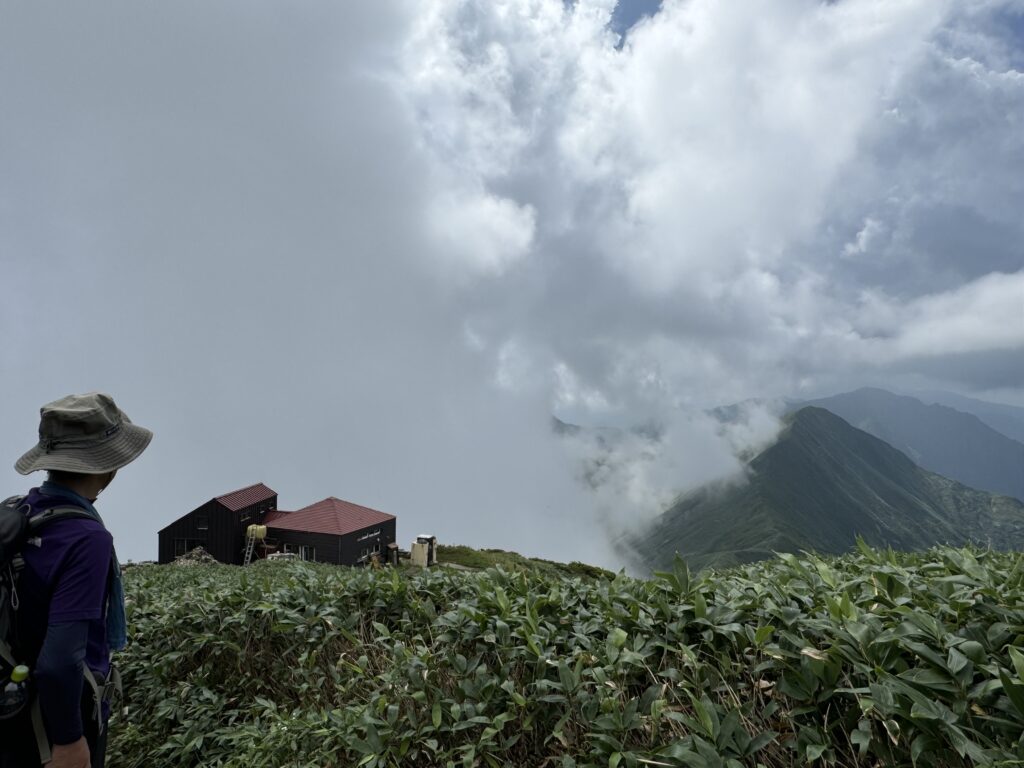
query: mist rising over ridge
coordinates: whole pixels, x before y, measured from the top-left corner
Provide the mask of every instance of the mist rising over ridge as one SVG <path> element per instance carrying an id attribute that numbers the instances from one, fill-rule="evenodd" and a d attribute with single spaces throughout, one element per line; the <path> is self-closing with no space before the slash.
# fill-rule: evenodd
<path id="1" fill-rule="evenodd" d="M 730 564 L 774 556 L 773 552 L 815 551 L 834 554 L 849 551 L 858 535 L 873 545 L 913 550 L 939 543 L 982 542 L 1000 548 L 1024 547 L 1024 503 L 1015 499 L 979 491 L 918 467 L 907 455 L 822 408 L 806 407 L 789 416 L 777 442 L 750 461 L 745 484 L 703 487 L 676 502 L 655 523 L 622 542 L 633 549 L 640 563 L 653 569 L 667 564 L 677 550 L 697 566 Z"/>

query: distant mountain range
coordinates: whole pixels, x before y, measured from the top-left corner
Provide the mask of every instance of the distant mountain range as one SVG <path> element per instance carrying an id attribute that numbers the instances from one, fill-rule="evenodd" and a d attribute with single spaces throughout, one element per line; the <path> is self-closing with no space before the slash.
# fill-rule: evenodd
<path id="1" fill-rule="evenodd" d="M 917 399 L 873 388 L 863 388 L 855 391 L 800 403 L 825 408 L 855 426 L 883 440 L 906 454 L 920 466 L 974 488 L 1024 499 L 1024 445 L 984 423 L 978 416 L 939 404 L 927 405 Z M 1012 414 L 1012 406 L 1003 406 Z"/>
<path id="2" fill-rule="evenodd" d="M 999 548 L 1024 548 L 1024 501 L 972 488 L 918 466 L 906 454 L 821 407 L 805 407 L 786 416 L 786 425 L 777 441 L 750 461 L 744 483 L 702 488 L 679 499 L 648 529 L 634 533 L 626 543 L 648 568 L 668 566 L 677 550 L 695 567 L 722 566 L 772 557 L 773 553 L 809 550 L 827 553 L 848 552 L 858 535 L 872 545 L 913 551 L 940 543 L 961 544 L 973 541 Z M 930 432 L 913 435 L 914 450 L 923 455 Z M 869 393 L 850 402 L 870 401 L 879 396 Z M 940 412 L 941 417 L 955 420 L 960 417 Z M 878 428 L 895 426 L 878 421 Z"/>
<path id="3" fill-rule="evenodd" d="M 935 403 L 945 405 L 966 413 L 973 414 L 990 427 L 1015 440 L 1024 443 L 1024 408 L 998 403 L 993 403 L 948 392 L 932 391 L 915 393 L 914 396 L 926 404 Z"/>

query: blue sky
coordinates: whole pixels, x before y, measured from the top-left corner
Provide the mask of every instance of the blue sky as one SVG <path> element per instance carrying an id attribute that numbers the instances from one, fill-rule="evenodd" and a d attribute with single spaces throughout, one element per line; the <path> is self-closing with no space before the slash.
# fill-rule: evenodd
<path id="1" fill-rule="evenodd" d="M 654 15 L 659 9 L 661 5 L 661 0 L 624 0 L 617 4 L 611 19 L 611 28 L 616 32 L 621 34 L 629 30 L 636 22 L 645 17 Z"/>

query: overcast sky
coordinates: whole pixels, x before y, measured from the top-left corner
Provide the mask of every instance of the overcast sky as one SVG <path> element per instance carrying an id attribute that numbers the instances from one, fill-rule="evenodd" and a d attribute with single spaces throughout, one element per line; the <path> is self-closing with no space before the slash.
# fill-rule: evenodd
<path id="1" fill-rule="evenodd" d="M 664 495 L 734 468 L 735 435 L 719 437 L 699 414 L 701 408 L 750 398 L 811 397 L 871 384 L 902 390 L 937 389 L 1024 405 L 1024 2 L 1020 0 L 782 0 L 752 4 L 699 0 L 638 1 L 616 11 L 613 0 L 409 0 L 405 2 L 0 2 L 0 372 L 3 378 L 0 441 L 6 468 L 35 442 L 39 405 L 73 391 L 108 390 L 132 418 L 157 433 L 148 452 L 120 475 L 100 504 L 124 559 L 155 558 L 158 529 L 213 496 L 261 480 L 280 492 L 280 507 L 291 510 L 333 495 L 398 515 L 401 543 L 426 530 L 451 541 L 616 566 L 605 531 L 655 512 Z M 667 435 L 657 469 L 627 472 L 615 494 L 598 498 L 579 482 L 580 456 L 551 435 L 550 415 L 591 426 L 661 423 Z M 771 434 L 771 421 L 753 419 L 745 441 Z M 0 472 L 11 494 L 27 484 L 9 468 Z"/>

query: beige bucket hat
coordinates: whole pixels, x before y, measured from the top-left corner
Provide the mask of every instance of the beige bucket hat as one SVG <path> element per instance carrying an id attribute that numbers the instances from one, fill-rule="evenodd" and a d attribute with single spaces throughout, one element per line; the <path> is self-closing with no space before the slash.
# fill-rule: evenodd
<path id="1" fill-rule="evenodd" d="M 101 474 L 118 469 L 130 463 L 144 451 L 152 439 L 152 432 L 132 423 L 125 413 L 118 408 L 109 394 L 93 392 L 81 395 L 70 395 L 45 405 L 40 410 L 39 443 L 16 462 L 15 470 L 23 475 L 39 470 L 54 470 L 86 474 Z"/>

